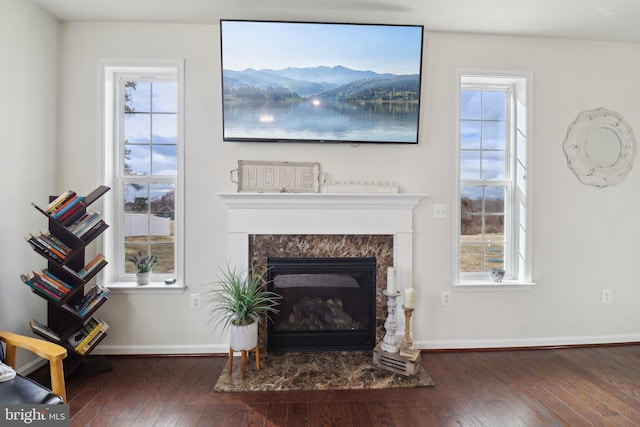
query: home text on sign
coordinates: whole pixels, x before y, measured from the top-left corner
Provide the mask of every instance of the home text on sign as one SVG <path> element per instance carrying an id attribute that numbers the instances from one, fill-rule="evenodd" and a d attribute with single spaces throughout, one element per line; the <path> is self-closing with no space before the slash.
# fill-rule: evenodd
<path id="1" fill-rule="evenodd" d="M 319 167 L 317 163 L 262 162 L 239 161 L 238 176 L 238 191 L 243 192 L 253 191 L 254 192 L 318 192 L 318 179 Z"/>

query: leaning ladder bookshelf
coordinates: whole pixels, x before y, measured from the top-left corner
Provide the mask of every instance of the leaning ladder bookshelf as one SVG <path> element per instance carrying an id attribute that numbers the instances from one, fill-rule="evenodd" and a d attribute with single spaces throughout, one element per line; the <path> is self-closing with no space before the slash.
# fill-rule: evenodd
<path id="1" fill-rule="evenodd" d="M 65 376 L 86 375 L 110 369 L 110 364 L 103 358 L 87 358 L 93 350 L 106 335 L 107 323 L 95 318 L 94 314 L 107 300 L 108 289 L 96 284 L 86 287 L 107 263 L 101 253 L 85 264 L 85 248 L 108 227 L 99 212 L 93 212 L 87 209 L 111 188 L 101 185 L 86 196 L 81 196 L 72 191 L 68 191 L 58 196 L 52 196 L 44 209 L 33 202 L 34 207 L 48 218 L 48 231 L 29 234 L 25 237 L 32 249 L 47 260 L 47 268 L 39 271 L 34 271 L 21 277 L 22 281 L 33 289 L 32 291 L 47 301 L 47 325 L 31 320 L 31 328 L 34 333 L 48 340 L 64 346 L 68 351 L 68 355 L 64 362 Z"/>

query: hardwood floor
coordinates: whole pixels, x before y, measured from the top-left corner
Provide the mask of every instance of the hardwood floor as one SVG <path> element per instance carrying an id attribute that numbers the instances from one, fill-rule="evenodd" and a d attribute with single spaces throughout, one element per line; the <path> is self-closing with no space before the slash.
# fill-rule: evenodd
<path id="1" fill-rule="evenodd" d="M 232 393 L 216 393 L 211 390 L 226 362 L 226 357 L 112 357 L 114 369 L 94 376 L 69 380 L 67 386 L 70 404 L 71 426 L 269 426 L 273 427 L 352 426 L 562 426 L 640 426 L 640 345 L 540 350 L 424 353 L 422 359 L 424 367 L 437 384 L 434 388 L 338 391 Z"/>

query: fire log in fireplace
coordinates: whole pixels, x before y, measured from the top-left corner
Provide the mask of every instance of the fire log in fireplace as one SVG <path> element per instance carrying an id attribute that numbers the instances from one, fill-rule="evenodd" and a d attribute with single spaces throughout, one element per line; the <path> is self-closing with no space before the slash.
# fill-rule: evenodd
<path id="1" fill-rule="evenodd" d="M 283 298 L 280 304 L 280 312 L 267 327 L 267 350 L 276 352 L 281 351 L 316 351 L 371 350 L 375 345 L 375 319 L 376 258 L 268 258 L 268 287 L 270 291 L 280 294 Z"/>

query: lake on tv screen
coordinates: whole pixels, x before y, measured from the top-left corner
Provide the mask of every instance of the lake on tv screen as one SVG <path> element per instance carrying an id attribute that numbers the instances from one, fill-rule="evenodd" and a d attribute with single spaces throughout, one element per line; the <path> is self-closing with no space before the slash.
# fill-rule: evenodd
<path id="1" fill-rule="evenodd" d="M 419 104 L 415 102 L 395 102 L 355 103 L 334 101 L 322 102 L 310 100 L 301 102 L 283 103 L 227 102 L 224 108 L 224 138 L 284 140 L 344 141 L 416 143 Z"/>

